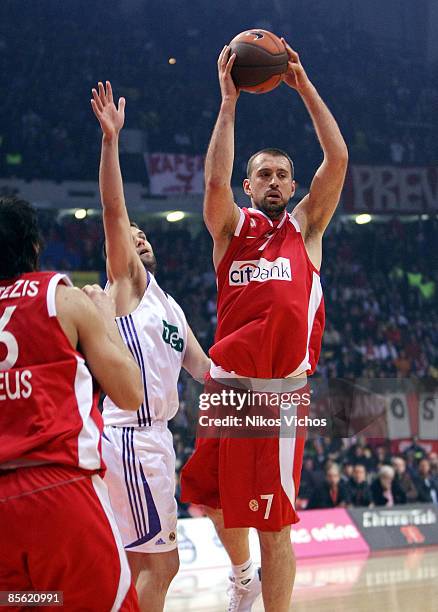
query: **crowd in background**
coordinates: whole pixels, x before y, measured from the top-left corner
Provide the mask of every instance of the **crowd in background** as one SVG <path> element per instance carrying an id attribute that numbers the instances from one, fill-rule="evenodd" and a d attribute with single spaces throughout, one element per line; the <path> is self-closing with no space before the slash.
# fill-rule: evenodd
<path id="1" fill-rule="evenodd" d="M 434 242 L 438 220 L 432 219 L 403 223 L 398 220 L 359 226 L 352 222 L 340 222 L 332 227 L 324 241 L 324 259 L 321 274 L 326 306 L 327 322 L 319 364 L 315 376 L 324 379 L 340 378 L 349 380 L 381 378 L 404 379 L 408 377 L 438 380 L 438 326 L 437 257 Z M 402 459 L 390 457 L 388 447 L 376 447 L 353 438 L 346 440 L 308 440 L 300 496 L 302 507 L 318 507 L 323 503 L 363 505 L 409 501 L 438 501 L 433 492 L 437 490 L 437 460 L 435 454 L 429 454 L 430 474 L 426 463 L 419 460 L 426 454 L 422 449 L 405 453 L 406 475 L 399 484 Z M 157 278 L 162 287 L 176 298 L 187 314 L 189 322 L 206 351 L 213 342 L 216 323 L 216 283 L 211 257 L 211 240 L 201 225 L 197 233 L 188 225 L 167 230 L 137 219 L 154 247 L 158 263 Z M 46 211 L 39 214 L 47 244 L 41 260 L 44 267 L 68 270 L 99 270 L 104 283 L 104 261 L 102 255 L 102 222 L 98 216 L 77 221 L 71 214 L 58 219 L 51 213 Z M 171 425 L 174 434 L 178 471 L 191 454 L 194 443 L 198 390 L 183 373 L 179 384 L 180 410 Z M 331 501 L 330 484 L 339 481 L 339 497 Z M 409 478 L 415 486 L 402 493 Z M 391 487 L 382 492 L 382 483 Z M 188 509 L 181 507 L 182 516 Z"/>
<path id="2" fill-rule="evenodd" d="M 307 443 L 299 494 L 300 508 L 307 509 L 342 507 L 364 507 L 381 506 L 390 507 L 397 504 L 416 503 L 431 503 L 438 504 L 438 453 L 429 452 L 419 443 L 414 441 L 400 454 L 392 454 L 388 444 L 373 445 L 362 437 L 356 439 L 319 439 Z"/>
<path id="3" fill-rule="evenodd" d="M 285 36 L 299 50 L 303 65 L 337 118 L 347 142 L 352 163 L 431 165 L 438 160 L 438 126 L 434 119 L 438 102 L 438 71 L 418 53 L 380 44 L 371 35 L 319 16 L 316 9 L 310 20 L 305 2 L 274 2 L 268 15 L 261 0 L 252 2 L 251 14 L 260 16 L 251 20 L 246 10 L 239 11 L 230 0 L 221 4 L 221 11 L 211 11 L 208 3 L 188 2 L 175 20 L 174 0 L 157 3 L 131 2 L 91 3 L 80 0 L 68 4 L 36 0 L 23 11 L 15 0 L 4 0 L 0 7 L 0 176 L 35 178 L 95 180 L 100 140 L 98 127 L 89 105 L 90 93 L 98 80 L 112 79 L 115 96 L 124 95 L 127 100 L 127 129 L 142 131 L 140 149 L 124 155 L 125 178 L 148 183 L 143 151 L 204 154 L 220 103 L 215 61 L 222 46 L 240 31 L 252 27 L 264 27 Z M 296 161 L 297 181 L 307 184 L 321 154 L 308 113 L 296 93 L 283 86 L 264 96 L 241 95 L 237 118 L 236 179 L 239 183 L 245 172 L 245 162 L 255 147 L 276 146 L 286 149 Z M 172 65 L 167 62 L 171 56 L 177 61 Z M 257 143 L 253 127 L 257 126 Z"/>

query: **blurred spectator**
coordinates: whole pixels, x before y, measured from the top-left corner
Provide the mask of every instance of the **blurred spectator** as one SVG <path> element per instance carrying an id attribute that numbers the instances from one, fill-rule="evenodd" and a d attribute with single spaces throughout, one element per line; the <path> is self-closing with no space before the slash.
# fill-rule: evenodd
<path id="1" fill-rule="evenodd" d="M 419 443 L 417 437 L 413 437 L 412 444 L 407 447 L 405 451 L 406 455 L 413 457 L 414 461 L 420 461 L 426 454 L 425 448 Z"/>
<path id="2" fill-rule="evenodd" d="M 379 471 L 382 466 L 387 464 L 389 461 L 389 454 L 385 446 L 381 445 L 378 445 L 375 449 L 375 471 Z"/>
<path id="3" fill-rule="evenodd" d="M 371 489 L 373 502 L 376 506 L 385 506 L 390 507 L 396 504 L 406 504 L 406 495 L 395 479 L 395 471 L 390 465 L 382 465 L 379 470 L 378 475 L 371 485 Z"/>
<path id="4" fill-rule="evenodd" d="M 424 458 L 419 462 L 418 469 L 418 475 L 415 481 L 418 492 L 418 501 L 423 502 L 438 504 L 438 483 L 435 478 L 431 474 L 430 467 L 430 463 L 428 459 Z"/>
<path id="5" fill-rule="evenodd" d="M 406 461 L 401 457 L 397 456 L 392 458 L 391 462 L 393 467 L 395 471 L 395 482 L 397 482 L 405 494 L 407 503 L 414 503 L 418 498 L 418 492 L 416 488 L 412 478 L 406 470 Z"/>
<path id="6" fill-rule="evenodd" d="M 429 452 L 430 470 L 431 476 L 436 480 L 438 480 L 438 453 L 434 452 L 431 452 L 430 454 Z"/>
<path id="7" fill-rule="evenodd" d="M 341 480 L 345 483 L 349 483 L 353 475 L 353 471 L 354 467 L 353 463 L 348 460 L 346 460 L 342 463 L 342 467 Z"/>
<path id="8" fill-rule="evenodd" d="M 349 492 L 346 484 L 341 479 L 339 466 L 335 463 L 330 463 L 326 469 L 325 476 L 325 482 L 322 483 L 319 488 L 315 489 L 309 501 L 306 509 L 345 507 L 350 503 Z"/>
<path id="9" fill-rule="evenodd" d="M 372 503 L 372 495 L 370 487 L 367 481 L 367 473 L 364 465 L 358 464 L 354 466 L 352 476 L 348 483 L 350 502 L 354 507 L 369 507 Z"/>
<path id="10" fill-rule="evenodd" d="M 313 458 L 308 456 L 306 456 L 303 461 L 303 466 L 301 476 L 299 494 L 300 499 L 308 501 L 314 490 L 320 487 L 324 480 L 324 473 L 320 470 L 316 470 Z"/>

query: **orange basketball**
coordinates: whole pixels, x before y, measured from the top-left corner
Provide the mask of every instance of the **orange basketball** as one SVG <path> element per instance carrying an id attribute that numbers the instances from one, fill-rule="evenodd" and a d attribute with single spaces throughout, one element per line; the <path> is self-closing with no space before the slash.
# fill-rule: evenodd
<path id="1" fill-rule="evenodd" d="M 236 54 L 236 59 L 231 74 L 234 82 L 241 90 L 253 93 L 265 93 L 271 91 L 280 84 L 282 75 L 287 71 L 288 54 L 281 40 L 274 34 L 268 31 L 260 29 L 243 31 L 230 42 L 231 52 Z"/>

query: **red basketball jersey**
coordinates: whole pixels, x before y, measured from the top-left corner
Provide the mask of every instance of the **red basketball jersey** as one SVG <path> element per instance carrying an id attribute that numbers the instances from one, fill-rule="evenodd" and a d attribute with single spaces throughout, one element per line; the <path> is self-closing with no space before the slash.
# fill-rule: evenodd
<path id="1" fill-rule="evenodd" d="M 278 221 L 273 221 L 257 209 L 244 208 L 233 238 L 217 270 L 218 296 L 218 323 L 214 346 L 210 350 L 210 355 L 215 364 L 230 372 L 246 377 L 269 378 L 281 378 L 306 372 L 313 373 L 319 357 L 325 318 L 322 291 L 319 273 L 308 257 L 296 218 L 286 212 Z"/>
<path id="2" fill-rule="evenodd" d="M 100 437 L 102 429 L 102 419 L 97 407 L 98 393 L 93 388 L 93 380 L 82 355 L 72 348 L 57 319 L 55 297 L 57 285 L 61 282 L 71 284 L 65 275 L 49 272 L 25 273 L 11 280 L 0 280 L 0 468 L 38 465 L 47 463 L 74 466 L 86 471 L 95 472 L 104 469 L 100 449 Z"/>

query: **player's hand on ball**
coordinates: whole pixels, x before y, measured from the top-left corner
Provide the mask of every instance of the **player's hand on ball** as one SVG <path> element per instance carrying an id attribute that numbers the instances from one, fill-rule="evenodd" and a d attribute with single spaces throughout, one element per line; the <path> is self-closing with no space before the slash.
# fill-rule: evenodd
<path id="1" fill-rule="evenodd" d="M 104 292 L 100 286 L 96 284 L 91 285 L 85 285 L 82 290 L 93 302 L 102 315 L 106 318 L 115 319 L 116 315 L 116 311 L 114 299 Z"/>
<path id="2" fill-rule="evenodd" d="M 236 101 L 239 95 L 239 90 L 234 83 L 231 75 L 231 71 L 236 58 L 236 54 L 231 54 L 230 46 L 225 45 L 220 54 L 218 60 L 218 70 L 222 99 L 226 99 Z"/>
<path id="3" fill-rule="evenodd" d="M 284 38 L 281 39 L 287 51 L 289 59 L 287 72 L 282 77 L 283 81 L 289 86 L 295 89 L 299 92 L 303 92 L 311 83 L 300 61 L 298 53 L 291 48 Z"/>
<path id="4" fill-rule="evenodd" d="M 102 82 L 98 82 L 98 92 L 94 87 L 92 90 L 93 99 L 91 101 L 92 108 L 99 122 L 105 137 L 111 138 L 118 135 L 124 124 L 125 98 L 121 97 L 118 102 L 118 108 L 114 105 L 112 88 L 110 82 L 106 80 L 106 91 Z"/>

